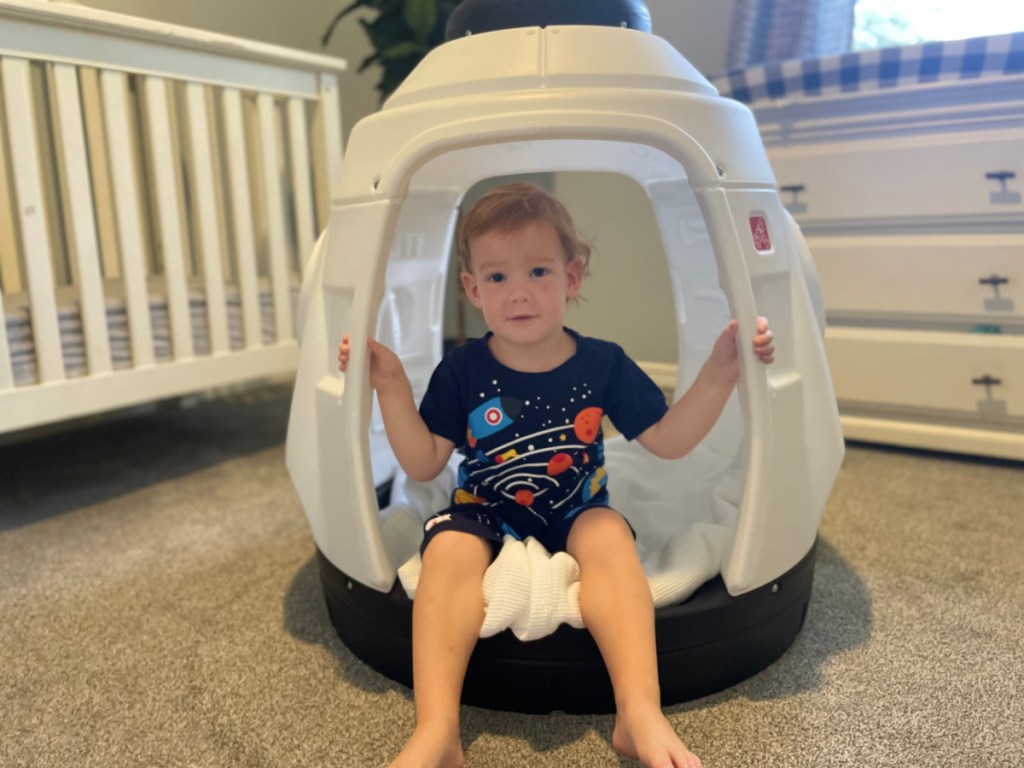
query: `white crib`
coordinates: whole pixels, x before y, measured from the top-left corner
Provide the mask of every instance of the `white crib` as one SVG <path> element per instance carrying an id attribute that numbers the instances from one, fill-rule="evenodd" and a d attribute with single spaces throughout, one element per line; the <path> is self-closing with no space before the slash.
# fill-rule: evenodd
<path id="1" fill-rule="evenodd" d="M 90 9 L 35 0 L 0 0 L 0 315 L 0 433 L 292 371 L 297 363 L 294 311 L 304 265 L 325 222 L 341 161 L 341 122 L 338 78 L 345 61 Z"/>

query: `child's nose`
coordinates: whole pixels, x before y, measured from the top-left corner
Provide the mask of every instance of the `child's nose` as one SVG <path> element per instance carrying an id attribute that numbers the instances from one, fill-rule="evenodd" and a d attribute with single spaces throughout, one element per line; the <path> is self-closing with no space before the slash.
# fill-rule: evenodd
<path id="1" fill-rule="evenodd" d="M 522 299 L 529 296 L 530 285 L 528 280 L 520 279 L 512 279 L 510 287 L 510 292 L 513 298 L 518 299 Z"/>

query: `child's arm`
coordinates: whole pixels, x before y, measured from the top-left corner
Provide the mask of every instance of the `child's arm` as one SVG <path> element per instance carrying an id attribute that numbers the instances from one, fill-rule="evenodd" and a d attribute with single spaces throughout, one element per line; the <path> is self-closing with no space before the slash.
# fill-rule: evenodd
<path id="1" fill-rule="evenodd" d="M 739 356 L 736 342 L 737 322 L 733 319 L 718 338 L 711 353 L 691 387 L 668 411 L 662 419 L 636 438 L 642 446 L 661 458 L 676 459 L 686 455 L 706 436 L 720 416 L 740 375 Z M 754 348 L 759 359 L 766 365 L 774 360 L 774 335 L 763 317 L 758 319 Z"/>
<path id="2" fill-rule="evenodd" d="M 435 478 L 447 463 L 455 447 L 452 441 L 431 433 L 415 406 L 411 385 L 398 356 L 386 346 L 368 338 L 367 346 L 370 357 L 370 384 L 376 390 L 389 443 L 401 467 L 413 480 L 426 482 Z M 344 334 L 339 349 L 339 370 L 346 372 L 351 352 L 348 334 Z"/>

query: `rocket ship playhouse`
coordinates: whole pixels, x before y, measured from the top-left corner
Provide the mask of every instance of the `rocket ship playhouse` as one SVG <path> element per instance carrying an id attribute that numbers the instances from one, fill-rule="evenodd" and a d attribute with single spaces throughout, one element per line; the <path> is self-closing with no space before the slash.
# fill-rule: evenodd
<path id="1" fill-rule="evenodd" d="M 355 355 L 346 375 L 337 370 L 337 346 L 344 331 L 358 350 L 371 335 L 401 356 L 418 399 L 442 353 L 442 313 L 450 248 L 459 205 L 468 188 L 481 180 L 523 172 L 602 171 L 630 176 L 646 191 L 656 218 L 671 278 L 678 347 L 677 396 L 686 390 L 730 316 L 740 321 L 741 381 L 715 428 L 693 453 L 675 463 L 661 460 L 619 437 L 607 440 L 605 462 L 615 505 L 632 523 L 656 604 L 656 630 L 663 701 L 667 705 L 724 689 L 766 667 L 787 649 L 801 629 L 810 598 L 817 527 L 842 459 L 843 441 L 822 342 L 824 314 L 805 240 L 783 206 L 750 110 L 718 93 L 670 44 L 650 33 L 650 18 L 642 1 L 622 0 L 582 3 L 466 0 L 448 20 L 448 41 L 429 54 L 379 112 L 364 119 L 352 130 L 328 226 L 315 247 L 300 300 L 301 356 L 290 417 L 286 460 L 315 538 L 322 583 L 332 621 L 345 644 L 371 667 L 411 685 L 411 599 L 417 581 L 423 520 L 449 504 L 460 456 L 431 484 L 414 483 L 403 476 L 388 445 L 368 380 L 367 355 Z M 599 712 L 613 709 L 610 684 L 595 643 L 580 622 L 577 568 L 565 552 L 550 557 L 537 542 L 507 540 L 485 578 L 486 617 L 463 689 L 466 704 L 528 712 Z M 769 317 L 778 342 L 776 361 L 759 366 L 749 344 L 758 314 Z M 565 429 L 587 429 L 588 415 Z M 495 409 L 504 421 L 516 415 Z"/>

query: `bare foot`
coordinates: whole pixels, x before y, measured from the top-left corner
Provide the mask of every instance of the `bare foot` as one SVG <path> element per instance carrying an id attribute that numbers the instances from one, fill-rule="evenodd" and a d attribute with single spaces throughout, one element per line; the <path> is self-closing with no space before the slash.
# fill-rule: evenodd
<path id="1" fill-rule="evenodd" d="M 464 768 L 464 755 L 457 727 L 454 731 L 443 727 L 418 726 L 398 757 L 390 764 L 389 768 Z"/>
<path id="2" fill-rule="evenodd" d="M 648 711 L 627 713 L 622 711 L 618 713 L 612 739 L 612 745 L 620 755 L 638 761 L 646 768 L 703 768 L 699 758 L 687 749 L 659 708 Z"/>

